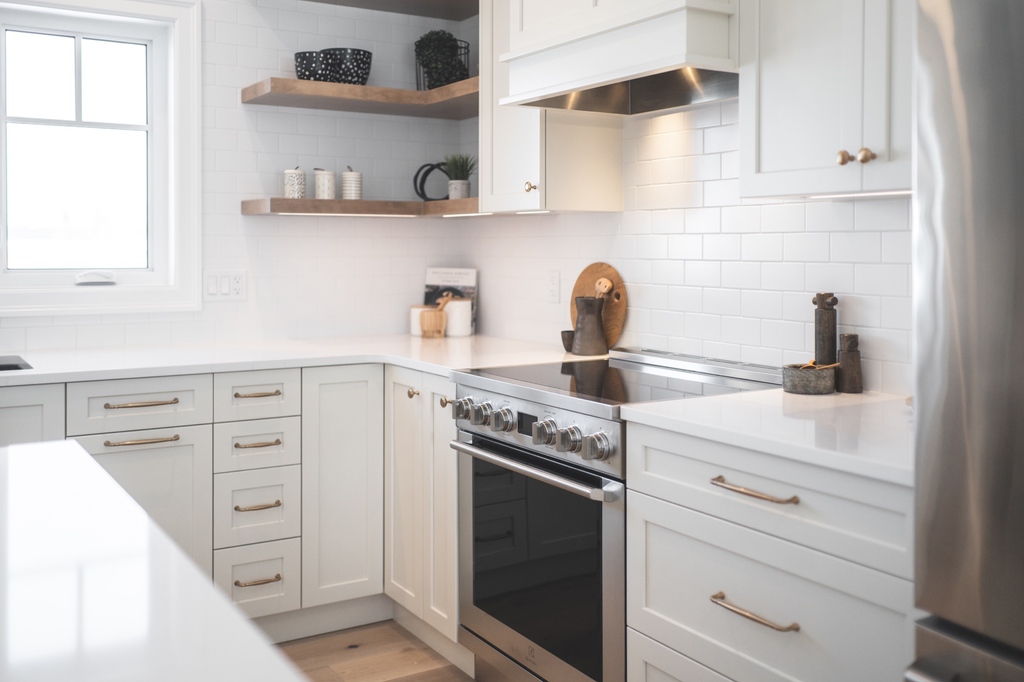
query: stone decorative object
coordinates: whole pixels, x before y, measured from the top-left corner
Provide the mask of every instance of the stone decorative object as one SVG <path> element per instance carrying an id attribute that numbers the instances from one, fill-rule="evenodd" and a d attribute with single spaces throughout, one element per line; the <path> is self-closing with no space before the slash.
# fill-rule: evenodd
<path id="1" fill-rule="evenodd" d="M 306 173 L 298 168 L 294 169 L 286 169 L 284 172 L 284 198 L 299 199 L 305 198 L 306 194 Z"/>
<path id="2" fill-rule="evenodd" d="M 320 199 L 326 199 L 330 200 L 335 198 L 335 172 L 317 168 L 314 172 L 315 198 Z"/>
<path id="3" fill-rule="evenodd" d="M 840 339 L 839 364 L 836 375 L 836 390 L 845 393 L 863 393 L 863 379 L 858 334 L 841 334 Z"/>
<path id="4" fill-rule="evenodd" d="M 811 301 L 816 305 L 815 316 L 815 363 L 819 366 L 830 365 L 837 362 L 837 314 L 835 308 L 839 301 L 832 292 L 816 294 Z"/>
<path id="5" fill-rule="evenodd" d="M 602 355 L 608 353 L 608 345 L 603 326 L 602 317 L 604 299 L 596 297 L 577 297 L 575 301 L 578 315 L 574 332 L 571 352 L 576 355 Z"/>
<path id="6" fill-rule="evenodd" d="M 349 166 L 347 171 L 341 173 L 341 191 L 343 200 L 358 200 L 362 199 L 362 173 L 354 171 Z"/>
<path id="7" fill-rule="evenodd" d="M 783 390 L 788 393 L 821 395 L 835 393 L 835 367 L 818 368 L 814 366 L 792 364 L 783 366 Z"/>

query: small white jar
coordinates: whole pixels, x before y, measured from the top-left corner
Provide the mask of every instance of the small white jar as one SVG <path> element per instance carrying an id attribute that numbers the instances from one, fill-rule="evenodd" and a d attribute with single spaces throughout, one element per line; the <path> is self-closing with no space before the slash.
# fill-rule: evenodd
<path id="1" fill-rule="evenodd" d="M 330 200 L 335 199 L 336 193 L 335 172 L 323 169 L 315 169 L 314 175 L 315 189 L 315 195 L 316 199 L 325 199 Z"/>
<path id="2" fill-rule="evenodd" d="M 473 333 L 472 322 L 472 300 L 468 298 L 454 298 L 446 305 L 445 310 L 447 314 L 446 336 L 451 337 L 462 337 L 469 336 Z"/>
<path id="3" fill-rule="evenodd" d="M 357 171 L 341 172 L 342 200 L 358 200 L 362 199 L 362 173 Z"/>
<path id="4" fill-rule="evenodd" d="M 286 169 L 284 172 L 284 198 L 299 199 L 305 198 L 306 180 L 305 172 L 299 169 Z"/>

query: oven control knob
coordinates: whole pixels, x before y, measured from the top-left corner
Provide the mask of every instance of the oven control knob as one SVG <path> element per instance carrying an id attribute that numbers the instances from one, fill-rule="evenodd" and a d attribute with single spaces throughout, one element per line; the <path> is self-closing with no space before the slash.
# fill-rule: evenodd
<path id="1" fill-rule="evenodd" d="M 486 402 L 477 405 L 473 405 L 471 411 L 470 422 L 474 425 L 488 425 L 490 422 L 492 414 L 492 407 L 490 403 Z"/>
<path id="2" fill-rule="evenodd" d="M 533 445 L 551 445 L 555 443 L 557 430 L 555 422 L 550 419 L 534 422 L 531 428 Z"/>
<path id="3" fill-rule="evenodd" d="M 490 426 L 492 431 L 499 432 L 508 432 L 513 431 L 516 425 L 515 420 L 515 415 L 511 408 L 506 406 L 501 408 L 492 414 Z"/>
<path id="4" fill-rule="evenodd" d="M 468 419 L 471 417 L 472 405 L 473 405 L 472 398 L 463 398 L 451 402 L 452 408 L 452 418 L 457 420 L 460 419 Z"/>
<path id="5" fill-rule="evenodd" d="M 558 452 L 571 452 L 573 453 L 580 452 L 582 445 L 582 434 L 578 426 L 570 426 L 566 428 L 560 429 L 556 432 L 555 449 Z"/>
<path id="6" fill-rule="evenodd" d="M 583 440 L 583 444 L 581 457 L 585 460 L 606 460 L 612 453 L 612 446 L 610 440 L 606 434 L 600 432 L 595 434 L 586 436 Z"/>

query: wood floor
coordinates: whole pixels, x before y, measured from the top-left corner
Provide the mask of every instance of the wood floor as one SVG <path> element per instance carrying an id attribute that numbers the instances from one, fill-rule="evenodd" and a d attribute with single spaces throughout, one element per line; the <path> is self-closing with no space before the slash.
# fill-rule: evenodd
<path id="1" fill-rule="evenodd" d="M 389 621 L 281 644 L 281 649 L 303 672 L 312 682 L 464 682 L 472 679 L 393 621 Z"/>

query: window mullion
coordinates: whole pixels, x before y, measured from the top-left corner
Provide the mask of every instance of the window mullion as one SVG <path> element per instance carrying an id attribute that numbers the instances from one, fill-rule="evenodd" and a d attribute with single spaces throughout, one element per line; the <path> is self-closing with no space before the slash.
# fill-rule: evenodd
<path id="1" fill-rule="evenodd" d="M 75 121 L 81 123 L 83 120 L 83 99 L 82 86 L 83 82 L 82 55 L 82 35 L 75 35 L 75 91 L 76 95 L 75 100 Z"/>

